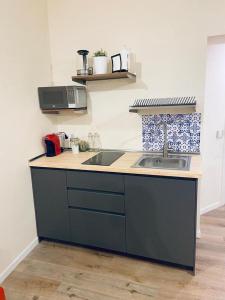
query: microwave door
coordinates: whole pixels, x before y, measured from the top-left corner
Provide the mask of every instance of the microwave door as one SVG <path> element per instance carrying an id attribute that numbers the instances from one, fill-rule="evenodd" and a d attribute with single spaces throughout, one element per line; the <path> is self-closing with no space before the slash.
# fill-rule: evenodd
<path id="1" fill-rule="evenodd" d="M 57 88 L 58 87 L 51 87 L 49 88 L 44 88 L 39 90 L 39 96 L 41 109 L 59 109 L 68 108 L 68 104 L 67 97 L 66 89 L 61 87 Z"/>

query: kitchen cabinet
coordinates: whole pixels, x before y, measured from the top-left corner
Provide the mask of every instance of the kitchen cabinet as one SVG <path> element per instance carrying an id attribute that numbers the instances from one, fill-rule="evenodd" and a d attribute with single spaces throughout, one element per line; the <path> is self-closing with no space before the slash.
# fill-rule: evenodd
<path id="1" fill-rule="evenodd" d="M 48 238 L 65 241 L 69 241 L 70 239 L 69 220 L 68 216 L 67 199 L 66 180 L 66 176 L 65 171 L 61 170 L 47 169 L 32 168 L 32 177 L 34 200 L 35 207 L 37 228 L 38 236 L 42 238 Z"/>
<path id="2" fill-rule="evenodd" d="M 123 175 L 98 172 L 74 171 L 67 171 L 68 204 L 69 206 L 69 215 L 71 230 L 71 241 L 80 244 L 118 251 L 125 252 L 125 213 L 124 208 L 125 204 L 124 193 L 124 179 Z"/>
<path id="3" fill-rule="evenodd" d="M 124 180 L 123 175 L 119 174 L 113 174 L 101 172 L 78 171 L 67 171 L 67 185 L 72 188 L 79 189 L 97 191 L 105 191 L 115 193 L 124 193 Z"/>
<path id="4" fill-rule="evenodd" d="M 79 208 L 93 210 L 98 210 L 98 211 L 114 213 L 123 214 L 125 213 L 125 199 L 124 195 L 121 194 L 104 192 L 94 191 L 79 190 L 73 189 L 68 189 L 68 202 L 70 207 L 75 208 Z"/>
<path id="5" fill-rule="evenodd" d="M 100 212 L 96 211 L 77 209 L 70 209 L 71 235 L 71 241 L 77 243 L 90 246 L 98 247 L 110 250 L 125 252 L 125 217 L 121 215 Z"/>
<path id="6" fill-rule="evenodd" d="M 192 267 L 194 266 L 195 258 L 196 220 L 196 180 L 188 179 L 159 177 L 137 176 L 125 176 L 125 187 L 126 233 L 127 251 L 128 253 L 145 257 Z"/>
<path id="7" fill-rule="evenodd" d="M 101 172 L 38 168 L 32 167 L 33 190 L 38 232 L 39 237 L 53 239 L 75 243 L 82 245 L 101 248 L 171 263 L 194 269 L 195 261 L 196 215 L 197 179 L 138 175 L 127 175 Z"/>

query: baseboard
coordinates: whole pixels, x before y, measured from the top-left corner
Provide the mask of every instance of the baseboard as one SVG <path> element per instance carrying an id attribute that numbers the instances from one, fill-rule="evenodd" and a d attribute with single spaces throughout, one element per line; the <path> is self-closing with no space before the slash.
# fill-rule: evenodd
<path id="1" fill-rule="evenodd" d="M 200 210 L 200 215 L 204 214 L 219 207 L 224 205 L 224 204 L 220 202 L 216 202 L 214 203 L 209 205 L 205 207 Z"/>
<path id="2" fill-rule="evenodd" d="M 0 284 L 4 281 L 17 266 L 38 244 L 38 237 L 37 237 L 13 260 L 8 266 L 0 275 Z"/>

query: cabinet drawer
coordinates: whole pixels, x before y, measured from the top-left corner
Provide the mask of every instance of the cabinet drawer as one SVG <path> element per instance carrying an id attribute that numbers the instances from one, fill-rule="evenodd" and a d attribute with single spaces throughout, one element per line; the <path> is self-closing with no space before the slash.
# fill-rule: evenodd
<path id="1" fill-rule="evenodd" d="M 120 213 L 124 213 L 124 208 L 125 204 L 124 195 L 119 194 L 115 194 L 108 192 L 95 192 L 91 191 L 73 190 L 68 190 L 68 202 L 70 207 L 84 208 L 103 211 L 108 212 Z"/>
<path id="2" fill-rule="evenodd" d="M 120 216 L 114 215 L 107 213 L 103 213 L 90 211 L 79 209 L 72 209 L 72 207 L 69 211 L 71 228 L 71 237 L 73 242 L 85 245 L 103 248 L 123 252 L 125 252 L 125 216 Z"/>
<path id="3" fill-rule="evenodd" d="M 67 186 L 70 187 L 85 189 L 97 190 L 104 191 L 116 192 L 120 193 L 124 193 L 124 184 L 123 175 L 117 174 L 110 174 L 98 172 L 78 171 L 67 171 Z"/>

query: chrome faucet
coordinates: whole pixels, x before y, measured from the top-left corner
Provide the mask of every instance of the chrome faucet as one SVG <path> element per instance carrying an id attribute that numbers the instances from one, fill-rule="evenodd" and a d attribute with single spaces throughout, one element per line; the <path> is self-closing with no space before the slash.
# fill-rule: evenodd
<path id="1" fill-rule="evenodd" d="M 168 146 L 167 131 L 167 123 L 162 121 L 163 122 L 158 123 L 158 126 L 163 126 L 164 139 L 163 152 L 163 157 L 166 158 L 168 157 L 168 150 L 169 152 Z"/>

